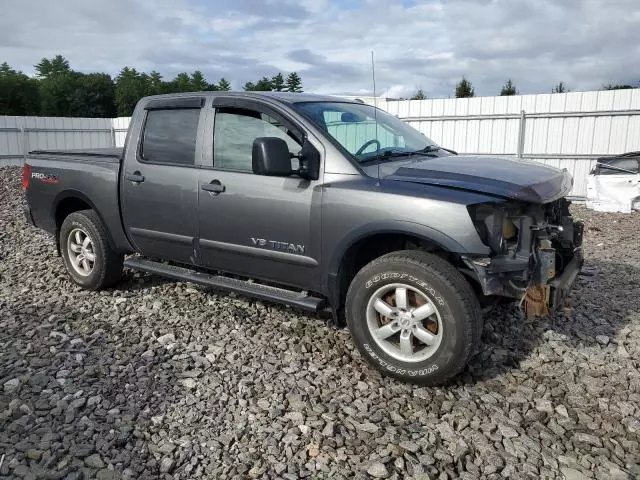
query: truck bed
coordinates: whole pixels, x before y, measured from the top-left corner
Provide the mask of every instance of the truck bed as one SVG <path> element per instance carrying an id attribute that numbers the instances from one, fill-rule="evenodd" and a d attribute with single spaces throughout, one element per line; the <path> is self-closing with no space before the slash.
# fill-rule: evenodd
<path id="1" fill-rule="evenodd" d="M 126 237 L 121 223 L 119 199 L 119 177 L 123 153 L 123 148 L 101 148 L 97 149 L 47 150 L 35 150 L 28 154 L 25 163 L 29 177 L 29 185 L 26 194 L 30 210 L 28 217 L 36 226 L 55 234 L 59 226 L 59 212 L 80 204 L 85 209 L 93 208 L 98 212 L 111 235 L 114 245 L 118 251 L 125 251 L 130 249 L 129 243 Z"/>

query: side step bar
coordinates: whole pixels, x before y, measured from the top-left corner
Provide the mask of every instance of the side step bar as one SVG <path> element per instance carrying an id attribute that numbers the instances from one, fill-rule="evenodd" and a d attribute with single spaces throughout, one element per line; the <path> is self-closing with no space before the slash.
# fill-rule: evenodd
<path id="1" fill-rule="evenodd" d="M 259 299 L 281 303 L 312 312 L 317 312 L 324 307 L 325 300 L 321 298 L 310 296 L 303 292 L 299 292 L 224 276 L 200 272 L 187 268 L 154 261 L 138 257 L 132 257 L 124 260 L 124 266 L 129 268 L 175 279 L 181 281 L 194 283 L 210 287 L 234 292 Z"/>

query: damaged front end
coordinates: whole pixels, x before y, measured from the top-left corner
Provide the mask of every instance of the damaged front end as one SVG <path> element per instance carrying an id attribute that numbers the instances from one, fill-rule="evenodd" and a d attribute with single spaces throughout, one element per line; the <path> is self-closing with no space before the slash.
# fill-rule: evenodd
<path id="1" fill-rule="evenodd" d="M 546 204 L 526 204 L 519 202 L 503 202 L 474 205 L 468 207 L 476 229 L 483 242 L 490 247 L 492 254 L 487 257 L 462 256 L 462 260 L 469 269 L 465 271 L 479 283 L 485 296 L 498 296 L 521 300 L 528 317 L 548 314 L 564 305 L 567 294 L 572 287 L 583 263 L 582 247 L 583 223 L 574 220 L 569 211 L 569 201 L 562 199 Z"/>

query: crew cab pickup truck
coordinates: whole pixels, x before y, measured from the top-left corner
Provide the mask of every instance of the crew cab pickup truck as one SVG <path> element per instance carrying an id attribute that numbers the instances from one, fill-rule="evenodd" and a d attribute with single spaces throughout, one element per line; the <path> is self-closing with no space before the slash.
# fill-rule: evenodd
<path id="1" fill-rule="evenodd" d="M 125 267 L 281 303 L 314 312 L 325 311 L 347 324 L 362 355 L 384 373 L 409 381 L 435 385 L 461 372 L 481 339 L 482 306 L 499 297 L 524 303 L 528 315 L 543 315 L 560 306 L 582 265 L 582 225 L 572 219 L 566 198 L 573 180 L 566 171 L 514 159 L 457 155 L 439 146 L 398 118 L 361 102 L 310 94 L 205 92 L 143 98 L 135 109 L 123 149 L 31 152 L 22 171 L 29 222 L 53 234 L 71 281 L 93 291 L 116 284 Z"/>

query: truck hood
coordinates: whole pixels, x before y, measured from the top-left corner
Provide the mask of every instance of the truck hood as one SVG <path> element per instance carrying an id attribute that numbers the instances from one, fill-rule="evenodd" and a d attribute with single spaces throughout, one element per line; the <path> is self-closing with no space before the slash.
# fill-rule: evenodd
<path id="1" fill-rule="evenodd" d="M 384 180 L 399 181 L 426 184 L 477 192 L 533 203 L 546 203 L 554 201 L 569 194 L 573 184 L 573 179 L 567 171 L 534 162 L 510 158 L 479 156 L 451 155 L 432 158 L 416 157 L 409 162 L 401 165 L 392 172 L 385 168 L 389 174 Z M 391 163 L 384 166 L 391 167 Z"/>

